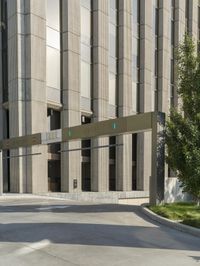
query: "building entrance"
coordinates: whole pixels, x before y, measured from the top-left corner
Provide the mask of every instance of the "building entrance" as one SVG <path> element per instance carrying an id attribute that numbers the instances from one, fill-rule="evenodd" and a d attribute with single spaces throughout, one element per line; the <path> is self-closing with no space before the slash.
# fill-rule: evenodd
<path id="1" fill-rule="evenodd" d="M 160 112 L 151 112 L 131 116 L 112 119 L 94 123 L 77 126 L 60 130 L 56 130 L 52 132 L 37 133 L 32 135 L 28 135 L 4 140 L 0 141 L 0 195 L 3 190 L 3 163 L 2 150 L 9 150 L 38 145 L 47 145 L 51 143 L 55 143 L 68 142 L 78 140 L 86 140 L 99 137 L 108 136 L 108 137 L 126 134 L 135 134 L 140 132 L 151 131 L 152 135 L 151 144 L 152 149 L 151 164 L 150 193 L 150 204 L 153 205 L 163 202 L 164 198 L 165 171 L 165 163 L 164 159 L 165 153 L 164 131 L 165 121 L 165 114 Z M 88 178 L 84 178 L 84 182 L 88 183 L 89 175 L 88 166 L 83 164 L 83 171 Z M 103 146 L 91 147 L 88 149 L 109 148 L 111 145 L 105 145 Z M 67 184 L 71 184 L 70 174 L 64 178 Z M 66 150 L 60 152 L 67 152 L 83 150 L 83 148 L 75 148 L 77 149 Z M 101 182 L 103 177 L 97 176 L 95 182 Z M 37 155 L 43 153 L 35 153 L 33 154 L 29 154 L 29 156 Z M 23 157 L 28 155 L 19 155 Z M 38 183 L 41 180 L 37 179 Z M 86 184 L 85 188 L 89 186 Z M 107 187 L 106 190 L 110 188 Z"/>

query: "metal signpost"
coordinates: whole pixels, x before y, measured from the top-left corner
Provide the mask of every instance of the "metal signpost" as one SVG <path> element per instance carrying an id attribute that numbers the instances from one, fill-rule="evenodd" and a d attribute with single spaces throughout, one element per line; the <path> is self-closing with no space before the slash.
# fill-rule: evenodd
<path id="1" fill-rule="evenodd" d="M 2 150 L 7 150 L 36 145 L 46 145 L 52 143 L 68 142 L 74 140 L 80 140 L 106 136 L 115 136 L 123 134 L 137 133 L 141 132 L 152 131 L 152 172 L 150 182 L 150 204 L 154 205 L 162 203 L 164 200 L 164 179 L 165 175 L 164 170 L 164 161 L 165 149 L 164 136 L 165 114 L 160 112 L 151 112 L 114 119 L 88 124 L 67 128 L 60 130 L 56 130 L 49 132 L 40 133 L 32 135 L 8 139 L 0 141 L 0 194 L 3 190 L 3 172 L 2 167 L 3 165 Z M 108 145 L 104 146 L 90 147 L 87 149 L 98 148 L 105 148 L 110 146 Z M 72 150 L 60 151 L 61 152 L 71 152 Z M 36 155 L 34 154 L 24 155 L 27 156 Z"/>

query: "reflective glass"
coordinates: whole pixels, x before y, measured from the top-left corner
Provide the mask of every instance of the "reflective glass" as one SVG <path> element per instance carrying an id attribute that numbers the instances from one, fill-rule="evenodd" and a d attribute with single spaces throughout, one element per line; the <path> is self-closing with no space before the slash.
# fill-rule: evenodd
<path id="1" fill-rule="evenodd" d="M 115 74 L 117 73 L 117 63 L 116 58 L 114 58 L 110 56 L 109 59 L 109 71 Z"/>
<path id="2" fill-rule="evenodd" d="M 114 57 L 115 59 L 117 51 L 116 46 L 116 36 L 112 34 L 110 34 L 109 37 L 109 52 L 110 56 Z"/>
<path id="3" fill-rule="evenodd" d="M 80 1 L 81 5 L 82 6 L 83 6 L 89 9 L 91 9 L 91 0 L 82 0 Z"/>
<path id="4" fill-rule="evenodd" d="M 117 8 L 116 1 L 117 0 L 109 0 L 110 8 L 111 9 L 116 9 Z"/>
<path id="5" fill-rule="evenodd" d="M 132 21 L 133 23 L 137 23 L 138 19 L 138 0 L 132 0 Z"/>
<path id="6" fill-rule="evenodd" d="M 116 10 L 112 9 L 110 9 L 109 13 L 110 11 L 109 15 L 109 19 L 111 23 L 116 24 L 117 20 L 117 15 Z"/>
<path id="7" fill-rule="evenodd" d="M 83 61 L 81 61 L 81 96 L 83 97 L 90 98 L 91 96 L 91 65 Z"/>
<path id="8" fill-rule="evenodd" d="M 61 1 L 57 0 L 47 0 L 47 15 L 46 13 L 47 19 L 47 26 L 48 26 L 57 30 L 60 31 L 60 7 L 59 2 Z"/>
<path id="9" fill-rule="evenodd" d="M 90 44 L 91 34 L 91 12 L 87 9 L 83 7 L 81 7 L 81 41 L 85 43 Z"/>
<path id="10" fill-rule="evenodd" d="M 57 49 L 60 49 L 60 34 L 59 32 L 48 27 L 47 28 L 47 45 L 53 47 Z"/>
<path id="11" fill-rule="evenodd" d="M 81 59 L 82 59 L 87 62 L 90 63 L 91 61 L 91 47 L 86 45 L 82 43 L 81 44 Z"/>
<path id="12" fill-rule="evenodd" d="M 114 105 L 116 105 L 116 75 L 115 75 L 111 73 L 109 73 L 109 104 Z"/>
<path id="13" fill-rule="evenodd" d="M 132 103 L 133 111 L 136 112 L 137 110 L 137 83 L 136 82 L 132 82 Z"/>
<path id="14" fill-rule="evenodd" d="M 137 82 L 138 76 L 138 69 L 134 67 L 132 69 L 132 80 L 135 82 Z"/>
<path id="15" fill-rule="evenodd" d="M 47 46 L 47 74 L 46 72 L 47 78 L 47 86 L 60 89 L 60 52 L 57 50 L 53 48 Z"/>

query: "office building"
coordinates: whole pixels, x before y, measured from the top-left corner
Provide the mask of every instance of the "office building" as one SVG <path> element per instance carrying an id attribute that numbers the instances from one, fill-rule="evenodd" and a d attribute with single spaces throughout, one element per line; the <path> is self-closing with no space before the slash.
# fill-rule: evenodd
<path id="1" fill-rule="evenodd" d="M 171 106 L 177 105 L 178 101 L 176 90 L 175 60 L 174 56 L 175 50 L 186 32 L 193 36 L 194 40 L 198 42 L 200 29 L 200 5 L 199 0 L 63 0 L 1 0 L 0 5 L 1 26 L 0 37 L 0 139 L 10 138 L 58 129 L 146 112 L 157 111 L 168 113 Z M 71 192 L 92 191 L 96 192 L 117 191 L 148 191 L 151 172 L 151 132 L 107 137 L 86 140 L 16 149 L 4 152 L 4 157 L 11 157 L 4 160 L 4 191 L 23 193 L 29 192 L 36 193 L 52 191 Z M 177 188 L 177 180 L 166 164 L 166 186 L 173 190 Z M 109 148 L 79 149 L 86 147 L 95 147 L 110 144 L 118 144 Z M 17 157 L 12 156 L 22 155 L 35 154 L 31 156 Z M 77 149 L 76 151 L 66 152 L 71 149 Z"/>

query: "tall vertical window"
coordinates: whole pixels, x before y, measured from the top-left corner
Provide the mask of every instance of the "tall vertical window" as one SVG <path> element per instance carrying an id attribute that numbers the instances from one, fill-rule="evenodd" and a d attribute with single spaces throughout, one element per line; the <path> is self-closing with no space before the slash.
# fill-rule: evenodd
<path id="1" fill-rule="evenodd" d="M 139 112 L 139 93 L 140 71 L 139 67 L 140 61 L 140 0 L 132 0 L 132 100 L 133 112 Z"/>
<path id="2" fill-rule="evenodd" d="M 91 57 L 91 52 L 92 36 L 91 31 L 92 33 L 91 26 L 92 15 L 91 4 L 91 0 L 81 0 L 81 105 L 83 109 L 90 110 L 91 108 L 91 66 L 92 62 Z"/>
<path id="3" fill-rule="evenodd" d="M 154 59 L 153 74 L 154 78 L 153 79 L 154 83 L 153 84 L 153 104 L 154 110 L 158 110 L 158 46 L 159 28 L 159 0 L 153 0 L 153 30 L 154 40 L 153 55 Z"/>
<path id="4" fill-rule="evenodd" d="M 189 31 L 189 1 L 192 1 L 190 0 L 185 0 L 185 31 L 188 35 Z"/>
<path id="5" fill-rule="evenodd" d="M 2 36 L 1 41 L 2 39 L 1 47 L 2 45 L 2 83 L 3 89 L 2 87 L 3 95 L 3 102 L 7 102 L 8 100 L 8 42 L 7 23 L 7 0 L 1 0 L 1 21 L 0 28 Z"/>
<path id="6" fill-rule="evenodd" d="M 60 103 L 61 99 L 60 83 L 61 77 L 60 64 L 61 66 L 60 59 L 61 42 L 60 39 L 60 0 L 47 0 L 47 25 L 46 31 L 47 37 L 47 47 L 46 52 L 47 50 L 46 63 L 47 63 L 46 70 L 47 95 L 48 100 Z"/>
<path id="7" fill-rule="evenodd" d="M 171 17 L 170 28 L 171 32 L 170 36 L 171 40 L 171 50 L 170 67 L 170 107 L 174 107 L 174 61 L 175 43 L 175 0 L 171 0 Z"/>
<path id="8" fill-rule="evenodd" d="M 116 114 L 117 96 L 117 57 L 118 49 L 117 45 L 118 33 L 118 23 L 117 0 L 109 0 L 109 50 L 109 105 L 112 106 L 115 113 Z M 111 113 L 115 114 L 112 112 L 111 112 Z"/>

